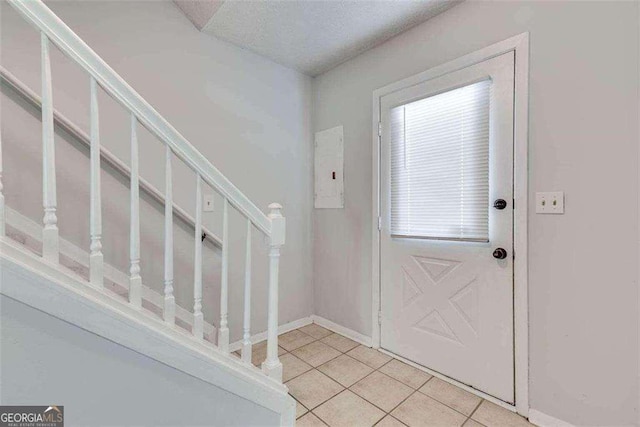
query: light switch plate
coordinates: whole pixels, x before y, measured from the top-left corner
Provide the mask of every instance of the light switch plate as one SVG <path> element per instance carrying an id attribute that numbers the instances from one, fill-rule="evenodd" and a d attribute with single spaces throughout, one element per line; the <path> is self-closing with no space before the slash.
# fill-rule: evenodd
<path id="1" fill-rule="evenodd" d="M 564 192 L 536 192 L 536 213 L 541 214 L 564 214 Z"/>
<path id="2" fill-rule="evenodd" d="M 203 198 L 203 211 L 206 212 L 213 212 L 214 210 L 214 196 L 212 195 L 204 195 Z"/>

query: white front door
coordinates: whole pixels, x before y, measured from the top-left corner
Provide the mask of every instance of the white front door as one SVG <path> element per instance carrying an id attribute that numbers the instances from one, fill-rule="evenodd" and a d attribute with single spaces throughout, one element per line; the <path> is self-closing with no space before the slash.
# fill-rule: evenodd
<path id="1" fill-rule="evenodd" d="M 380 207 L 381 347 L 389 351 L 507 402 L 514 403 L 513 266 L 513 143 L 514 53 L 510 52 L 474 65 L 389 94 L 381 98 L 380 107 L 382 126 L 380 162 Z"/>

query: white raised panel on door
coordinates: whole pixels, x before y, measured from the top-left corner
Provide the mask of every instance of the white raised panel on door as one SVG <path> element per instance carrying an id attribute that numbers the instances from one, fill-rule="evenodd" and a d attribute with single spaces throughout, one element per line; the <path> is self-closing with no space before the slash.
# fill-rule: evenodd
<path id="1" fill-rule="evenodd" d="M 340 126 L 315 133 L 315 154 L 314 158 L 315 192 L 315 208 L 344 208 L 344 179 L 343 175 L 344 165 L 344 144 L 343 127 Z"/>
<path id="2" fill-rule="evenodd" d="M 382 219 L 380 237 L 381 311 L 381 347 L 394 353 L 509 403 L 514 403 L 513 290 L 513 115 L 514 56 L 511 52 L 383 96 L 380 102 L 382 125 L 380 164 L 380 198 Z M 392 235 L 390 231 L 391 193 L 391 146 L 390 113 L 396 107 L 463 87 L 488 79 L 491 83 L 489 109 L 488 242 L 478 241 L 440 240 Z M 493 251 L 500 246 L 508 252 L 507 258 L 499 260 L 493 257 Z M 499 198 L 507 200 L 507 209 L 499 210 L 492 207 L 493 201 Z"/>

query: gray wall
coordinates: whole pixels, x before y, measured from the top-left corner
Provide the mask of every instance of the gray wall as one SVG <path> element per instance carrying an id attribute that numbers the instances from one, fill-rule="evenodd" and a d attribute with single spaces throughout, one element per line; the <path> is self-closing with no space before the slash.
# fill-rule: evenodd
<path id="1" fill-rule="evenodd" d="M 368 336 L 371 332 L 371 295 L 372 91 L 386 85 L 523 32 L 530 31 L 530 132 L 529 147 L 530 211 L 529 234 L 530 358 L 531 408 L 578 425 L 629 425 L 637 423 L 638 385 L 638 93 L 639 14 L 637 2 L 530 2 L 468 1 L 314 79 L 314 132 L 343 124 L 345 139 L 345 210 L 314 210 L 314 295 L 315 313 Z M 534 215 L 534 191 L 566 191 L 566 213 L 562 216 Z"/>
<path id="2" fill-rule="evenodd" d="M 64 406 L 67 426 L 171 426 L 180 425 L 203 426 L 259 426 L 279 424 L 279 415 L 256 404 L 177 370 L 7 297 L 0 295 L 0 334 L 2 341 L 0 353 L 0 405 L 41 405 L 56 404 Z"/>
<path id="3" fill-rule="evenodd" d="M 311 78 L 199 32 L 172 1 L 147 1 L 47 2 L 54 11 L 260 208 L 266 211 L 269 202 L 282 202 L 287 220 L 287 242 L 282 252 L 280 276 L 280 323 L 312 315 L 311 180 Z M 40 121 L 4 92 L 2 134 L 5 151 L 5 193 L 8 205 L 37 221 L 42 221 Z M 57 155 L 59 194 L 59 224 L 61 236 L 84 248 L 89 248 L 88 219 L 88 157 L 63 135 L 57 135 Z M 5 3 L 2 7 L 1 64 L 39 93 L 40 89 L 39 34 Z M 114 178 L 105 172 L 103 176 L 104 260 L 128 272 L 128 181 Z M 89 127 L 89 77 L 55 49 L 51 49 L 55 107 L 86 131 Z M 145 285 L 162 290 L 162 211 L 152 204 L 142 204 L 142 272 Z M 241 338 L 245 221 L 233 211 L 230 220 L 230 326 L 233 340 Z M 105 94 L 100 94 L 101 143 L 125 162 L 129 163 L 129 133 L 127 112 Z M 193 231 L 177 229 L 176 234 L 176 294 L 180 305 L 192 309 Z M 253 331 L 266 330 L 267 246 L 256 231 L 254 235 L 254 280 Z M 164 186 L 163 146 L 145 130 L 141 130 L 141 175 L 161 190 Z M 213 250 L 205 252 L 204 308 L 206 321 L 218 323 L 219 263 Z M 176 203 L 193 215 L 195 200 L 195 175 L 176 160 L 174 164 L 174 194 Z M 216 198 L 216 213 L 204 213 L 204 224 L 221 235 L 221 198 Z"/>

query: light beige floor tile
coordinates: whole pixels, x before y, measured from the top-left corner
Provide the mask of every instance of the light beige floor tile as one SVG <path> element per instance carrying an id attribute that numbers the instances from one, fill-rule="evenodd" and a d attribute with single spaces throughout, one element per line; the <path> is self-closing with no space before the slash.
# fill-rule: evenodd
<path id="1" fill-rule="evenodd" d="M 340 355 L 341 353 L 325 344 L 319 341 L 317 341 L 299 348 L 291 352 L 296 356 L 312 366 L 317 367 Z"/>
<path id="2" fill-rule="evenodd" d="M 374 349 L 360 345 L 347 353 L 349 355 L 375 369 L 379 368 L 386 363 L 392 358 Z"/>
<path id="3" fill-rule="evenodd" d="M 296 422 L 296 427 L 326 427 L 326 424 L 321 421 L 320 419 L 310 412 L 300 418 Z"/>
<path id="4" fill-rule="evenodd" d="M 289 381 L 289 380 L 302 374 L 312 369 L 312 367 L 292 354 L 288 353 L 280 357 L 280 360 L 283 366 L 283 382 Z"/>
<path id="5" fill-rule="evenodd" d="M 443 427 L 461 426 L 466 420 L 465 416 L 421 393 L 416 392 L 396 408 L 391 414 L 402 422 L 411 427 L 419 427 L 423 426 L 428 427 L 432 426 Z"/>
<path id="6" fill-rule="evenodd" d="M 316 324 L 310 324 L 305 326 L 298 329 L 304 333 L 313 337 L 319 339 L 323 338 L 332 334 L 332 331 L 331 331 Z"/>
<path id="7" fill-rule="evenodd" d="M 358 343 L 350 339 L 339 334 L 334 333 L 322 339 L 321 341 L 330 346 L 344 353 L 350 350 L 359 345 Z"/>
<path id="8" fill-rule="evenodd" d="M 252 354 L 260 353 L 266 355 L 268 342 L 265 340 L 260 342 L 259 342 L 252 345 Z M 280 355 L 286 353 L 286 350 L 279 346 L 278 349 L 278 354 Z M 241 353 L 240 349 L 238 352 Z"/>
<path id="9" fill-rule="evenodd" d="M 344 389 L 341 385 L 320 372 L 314 369 L 303 374 L 286 383 L 292 396 L 307 408 L 312 409 L 334 396 Z"/>
<path id="10" fill-rule="evenodd" d="M 279 336 L 279 345 L 287 351 L 291 351 L 310 343 L 316 340 L 312 337 L 298 330 L 294 330 Z"/>
<path id="11" fill-rule="evenodd" d="M 314 414 L 330 426 L 333 427 L 370 427 L 385 416 L 385 413 L 360 397 L 348 390 L 345 390 L 320 406 L 314 410 Z"/>
<path id="12" fill-rule="evenodd" d="M 481 404 L 473 414 L 471 418 L 487 426 L 494 427 L 529 427 L 534 426 L 525 419 L 517 414 L 485 400 Z"/>
<path id="13" fill-rule="evenodd" d="M 373 369 L 366 365 L 344 354 L 318 367 L 318 369 L 345 387 L 349 387 L 373 371 Z"/>
<path id="14" fill-rule="evenodd" d="M 308 409 L 298 402 L 296 400 L 296 419 L 299 418 L 308 412 Z"/>
<path id="15" fill-rule="evenodd" d="M 470 418 L 464 423 L 463 427 L 486 427 L 481 424 L 477 422 Z"/>
<path id="16" fill-rule="evenodd" d="M 418 390 L 427 395 L 468 416 L 471 414 L 478 405 L 482 399 L 456 386 L 442 380 L 434 377 Z"/>
<path id="17" fill-rule="evenodd" d="M 405 427 L 405 425 L 390 415 L 386 415 L 377 425 L 376 423 L 376 427 Z"/>
<path id="18" fill-rule="evenodd" d="M 418 389 L 428 380 L 433 376 L 398 360 L 394 359 L 378 369 L 382 372 L 393 378 L 398 380 L 411 387 L 414 389 Z"/>
<path id="19" fill-rule="evenodd" d="M 352 391 L 385 411 L 389 412 L 415 391 L 406 385 L 386 375 L 379 372 L 375 372 L 358 382 L 351 387 Z"/>

